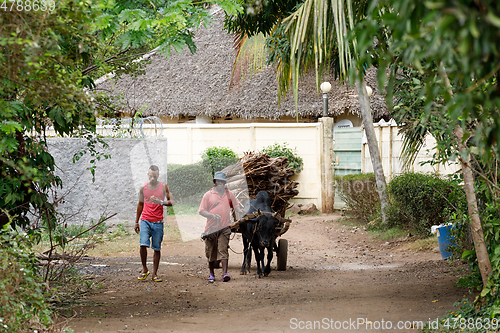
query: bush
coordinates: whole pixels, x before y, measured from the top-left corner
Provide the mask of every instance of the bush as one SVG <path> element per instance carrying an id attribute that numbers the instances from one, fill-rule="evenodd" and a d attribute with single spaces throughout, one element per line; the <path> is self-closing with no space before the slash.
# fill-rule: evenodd
<path id="1" fill-rule="evenodd" d="M 449 181 L 432 174 L 414 173 L 405 173 L 393 178 L 387 187 L 387 191 L 389 199 L 389 205 L 387 215 L 387 220 L 389 224 L 408 230 L 420 235 L 427 236 L 431 235 L 430 229 L 432 225 L 444 224 L 452 221 L 453 216 L 457 213 L 466 211 L 466 203 L 465 194 L 462 188 L 455 182 Z"/>
<path id="2" fill-rule="evenodd" d="M 180 203 L 186 202 L 199 201 L 204 193 L 212 187 L 213 183 L 212 181 L 213 177 L 208 169 L 198 163 L 187 165 L 172 167 L 172 170 L 169 169 L 167 173 L 167 182 L 174 199 Z"/>
<path id="3" fill-rule="evenodd" d="M 207 169 L 211 171 L 213 177 L 216 171 L 220 171 L 230 165 L 235 164 L 238 160 L 236 155 L 230 148 L 224 147 L 211 147 L 202 152 L 202 165 Z"/>
<path id="4" fill-rule="evenodd" d="M 47 304 L 44 299 L 43 289 L 43 284 L 37 280 L 37 274 L 36 259 L 30 250 L 32 246 L 30 238 L 26 235 L 21 235 L 10 229 L 9 225 L 5 225 L 0 231 L 0 256 L 1 260 L 0 281 L 0 332 L 26 332 L 30 328 L 46 328 L 51 322 L 51 312 Z"/>
<path id="5" fill-rule="evenodd" d="M 289 163 L 289 167 L 293 169 L 296 174 L 303 170 L 303 159 L 297 155 L 296 149 L 294 150 L 287 147 L 287 143 L 283 143 L 283 146 L 278 143 L 273 144 L 262 149 L 262 153 L 266 154 L 273 158 L 282 156 L 287 158 Z"/>
<path id="6" fill-rule="evenodd" d="M 380 210 L 380 198 L 376 186 L 375 177 L 373 173 L 367 174 L 353 174 L 335 177 L 335 188 L 339 195 L 345 203 L 349 213 L 358 218 L 366 221 L 370 221 L 378 215 Z"/>

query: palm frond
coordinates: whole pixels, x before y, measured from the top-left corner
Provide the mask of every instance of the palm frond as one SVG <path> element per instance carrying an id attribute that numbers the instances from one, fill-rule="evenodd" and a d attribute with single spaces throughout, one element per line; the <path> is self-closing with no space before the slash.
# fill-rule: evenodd
<path id="1" fill-rule="evenodd" d="M 241 81 L 251 77 L 260 70 L 267 68 L 267 56 L 266 39 L 263 34 L 260 33 L 249 38 L 246 34 L 239 34 L 235 36 L 234 42 L 233 46 L 237 53 L 234 64 L 229 88 L 239 85 Z"/>
<path id="2" fill-rule="evenodd" d="M 415 161 L 420 149 L 424 146 L 424 142 L 425 132 L 422 136 L 421 128 L 416 128 L 411 130 L 404 131 L 402 150 L 401 155 L 401 159 L 403 163 L 403 168 L 405 171 L 409 171 L 411 166 Z"/>
<path id="3" fill-rule="evenodd" d="M 298 10 L 284 20 L 291 45 L 291 59 L 290 66 L 292 85 L 296 108 L 297 104 L 299 73 L 306 73 L 310 68 L 315 67 L 317 88 L 318 94 L 321 78 L 329 68 L 329 62 L 334 50 L 338 53 L 341 79 L 345 78 L 351 61 L 351 52 L 346 38 L 348 29 L 346 22 L 346 15 L 348 16 L 351 28 L 354 23 L 351 0 L 305 0 Z M 347 1 L 347 14 L 343 1 Z M 283 83 L 279 88 L 289 88 Z"/>

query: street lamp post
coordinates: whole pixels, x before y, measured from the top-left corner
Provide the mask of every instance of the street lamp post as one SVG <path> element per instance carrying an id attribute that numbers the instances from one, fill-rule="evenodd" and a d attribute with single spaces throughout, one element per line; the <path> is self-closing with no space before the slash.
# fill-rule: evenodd
<path id="1" fill-rule="evenodd" d="M 327 93 L 331 90 L 331 84 L 328 82 L 323 82 L 320 86 L 320 88 L 323 93 L 323 117 L 327 117 L 328 115 L 328 97 Z"/>
<path id="2" fill-rule="evenodd" d="M 319 86 L 323 94 L 323 117 L 319 120 L 321 123 L 321 131 L 322 143 L 321 148 L 322 152 L 321 157 L 321 210 L 326 213 L 333 212 L 334 196 L 334 182 L 333 177 L 335 172 L 333 163 L 334 153 L 333 139 L 334 119 L 328 116 L 328 93 L 331 89 L 331 84 L 328 82 L 324 82 Z"/>

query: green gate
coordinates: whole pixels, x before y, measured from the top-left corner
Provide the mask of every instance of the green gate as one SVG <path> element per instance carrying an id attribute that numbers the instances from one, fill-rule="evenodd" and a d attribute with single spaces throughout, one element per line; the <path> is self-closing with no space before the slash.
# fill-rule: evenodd
<path id="1" fill-rule="evenodd" d="M 362 134 L 361 127 L 348 127 L 346 128 L 335 128 L 334 131 L 335 175 L 337 176 L 341 176 L 349 174 L 361 173 Z M 336 192 L 335 191 L 334 208 L 337 209 L 341 209 L 345 205 Z"/>

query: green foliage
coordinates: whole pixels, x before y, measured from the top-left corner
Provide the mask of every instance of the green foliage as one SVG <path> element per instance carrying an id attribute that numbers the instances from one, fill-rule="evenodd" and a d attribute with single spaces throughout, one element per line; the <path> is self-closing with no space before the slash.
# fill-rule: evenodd
<path id="1" fill-rule="evenodd" d="M 31 205 L 44 223 L 55 220 L 55 209 L 48 201 L 48 191 L 51 186 L 61 186 L 61 180 L 53 174 L 55 165 L 53 158 L 47 151 L 43 136 L 46 126 L 52 125 L 57 134 L 66 135 L 81 131 L 91 131 L 95 128 L 94 113 L 90 108 L 88 97 L 83 89 L 84 78 L 77 68 L 81 66 L 88 54 L 88 47 L 94 44 L 91 32 L 91 22 L 95 14 L 89 1 L 57 1 L 54 11 L 14 11 L 0 17 L 0 69 L 0 130 L 1 134 L 0 147 L 0 207 L 6 210 L 0 213 L 0 225 L 6 224 L 12 215 L 14 225 L 24 226 L 28 224 L 27 214 Z"/>
<path id="2" fill-rule="evenodd" d="M 116 227 L 116 229 L 111 235 L 107 236 L 107 239 L 110 240 L 117 237 L 125 236 L 130 235 L 130 232 L 126 229 L 122 223 L 118 223 Z"/>
<path id="3" fill-rule="evenodd" d="M 266 154 L 273 158 L 282 156 L 287 158 L 289 163 L 289 167 L 293 169 L 296 174 L 303 170 L 303 159 L 297 155 L 296 149 L 292 149 L 288 147 L 286 142 L 282 144 L 276 143 L 266 147 L 262 149 L 262 153 Z"/>
<path id="4" fill-rule="evenodd" d="M 460 126 L 468 138 L 470 151 L 477 149 L 482 155 L 491 157 L 494 151 L 500 153 L 500 146 L 495 143 L 500 141 L 500 108 L 498 108 L 498 81 L 496 75 L 500 67 L 500 55 L 497 51 L 500 32 L 496 18 L 500 16 L 500 9 L 495 1 L 487 1 L 478 6 L 471 6 L 468 0 L 433 2 L 420 1 L 408 3 L 395 0 L 384 0 L 373 4 L 368 10 L 366 19 L 359 23 L 351 37 L 358 44 L 359 56 L 358 67 L 374 65 L 378 68 L 379 86 L 387 87 L 387 102 L 391 110 L 394 101 L 399 102 L 398 96 L 393 96 L 397 91 L 397 80 L 402 71 L 414 71 L 412 87 L 414 97 L 400 109 L 401 113 L 408 113 L 411 108 L 415 121 L 412 122 L 426 128 L 430 124 L 431 133 L 437 132 L 438 136 L 454 142 L 453 131 Z M 411 119 L 407 119 L 406 124 L 411 125 Z M 447 147 L 444 141 L 439 147 Z M 446 78 L 450 84 L 450 92 Z M 432 130 L 433 124 L 438 126 Z"/>
<path id="5" fill-rule="evenodd" d="M 200 2 L 196 0 L 179 0 L 175 1 L 163 0 L 151 0 L 124 1 L 104 0 L 94 1 L 93 6 L 100 13 L 93 22 L 94 34 L 98 43 L 89 54 L 88 60 L 82 69 L 82 73 L 86 75 L 89 88 L 94 89 L 95 106 L 103 117 L 114 118 L 119 117 L 125 105 L 119 96 L 109 94 L 95 87 L 94 80 L 108 73 L 114 73 L 114 80 L 118 80 L 121 76 L 126 74 L 135 77 L 144 74 L 146 66 L 151 60 L 133 61 L 157 48 L 158 53 L 169 56 L 173 50 L 180 53 L 186 46 L 193 53 L 197 50 L 193 40 L 195 30 L 202 26 L 207 26 L 212 23 L 209 7 L 216 3 L 228 14 L 237 14 L 242 8 L 238 1 L 230 0 L 211 0 Z M 127 110 L 132 118 L 142 111 L 127 104 Z"/>
<path id="6" fill-rule="evenodd" d="M 344 202 L 349 213 L 356 217 L 365 221 L 370 221 L 376 217 L 379 213 L 380 207 L 380 198 L 376 186 L 375 176 L 372 172 L 367 174 L 353 174 L 335 177 L 335 187 L 337 192 Z"/>
<path id="7" fill-rule="evenodd" d="M 465 195 L 463 191 L 456 183 L 442 179 L 437 176 L 431 174 L 415 173 L 406 173 L 394 177 L 388 185 L 387 190 L 389 197 L 388 221 L 389 225 L 396 225 L 402 228 L 424 236 L 429 236 L 431 226 L 448 223 L 452 214 L 466 211 L 466 204 Z"/>
<path id="8" fill-rule="evenodd" d="M 59 217 L 49 197 L 49 189 L 62 186 L 60 179 L 54 175 L 55 161 L 47 151 L 45 132 L 47 126 L 52 126 L 58 136 L 82 136 L 88 140 L 87 152 L 92 156 L 90 171 L 95 176 L 95 161 L 110 157 L 99 152 L 96 145 L 105 143 L 95 135 L 95 111 L 85 89 L 94 87 L 93 77 L 114 68 L 118 74 L 140 72 L 142 64 L 131 61 L 152 47 L 159 46 L 161 52 L 168 53 L 171 48 L 178 50 L 187 45 L 193 51 L 192 30 L 201 23 L 207 24 L 209 20 L 207 8 L 197 1 L 136 1 L 58 0 L 53 11 L 34 10 L 12 11 L 0 16 L 0 117 L 0 227 L 10 223 L 23 228 L 32 222 L 26 217 L 33 212 L 40 223 L 33 222 L 32 227 L 42 226 L 56 231 Z M 50 318 L 43 301 L 42 287 L 36 282 L 32 256 L 26 254 L 31 244 L 22 244 L 17 235 L 1 231 L 2 276 L 0 280 L 1 306 L 0 331 L 26 331 L 30 322 L 48 323 Z M 217 1 L 227 12 L 234 12 L 241 6 L 232 0 Z M 51 241 L 63 241 L 68 236 L 60 229 Z M 75 156 L 75 160 L 81 157 L 83 153 Z"/>
<path id="9" fill-rule="evenodd" d="M 486 202 L 480 213 L 482 218 L 482 222 L 485 241 L 492 268 L 487 284 L 483 288 L 481 280 L 477 281 L 475 287 L 482 290 L 480 295 L 474 302 L 476 309 L 481 308 L 481 311 L 487 311 L 490 317 L 500 318 L 500 300 L 499 296 L 500 284 L 500 220 L 498 212 L 500 207 L 500 203 L 492 204 Z M 474 251 L 465 251 L 463 257 L 468 260 L 472 272 L 471 276 L 479 276 L 479 270 L 476 256 Z"/>
<path id="10" fill-rule="evenodd" d="M 143 73 L 144 66 L 148 61 L 135 62 L 131 61 L 158 47 L 161 53 L 169 55 L 173 49 L 178 53 L 187 46 L 193 54 L 196 49 L 193 39 L 195 30 L 201 25 L 207 26 L 211 21 L 209 10 L 210 5 L 217 3 L 229 14 L 236 14 L 241 11 L 241 5 L 236 1 L 228 0 L 199 2 L 194 0 L 181 0 L 177 1 L 157 0 L 153 2 L 148 0 L 128 1 L 120 1 L 106 0 L 93 3 L 100 14 L 94 21 L 94 29 L 100 44 L 92 54 L 88 65 L 83 71 L 86 75 L 94 70 L 97 77 L 113 71 L 118 77 L 124 74 L 131 74 L 135 76 Z"/>
<path id="11" fill-rule="evenodd" d="M 235 15 L 227 15 L 225 21 L 225 29 L 227 29 L 229 33 L 244 34 L 251 36 L 260 33 L 267 35 L 271 34 L 276 24 L 278 23 L 291 13 L 301 1 L 294 0 L 278 1 L 274 0 L 268 1 L 260 1 L 248 0 L 243 2 L 243 9 L 245 10 Z"/>
<path id="12" fill-rule="evenodd" d="M 20 234 L 12 230 L 9 225 L 5 225 L 0 231 L 0 259 L 1 263 L 0 276 L 0 332 L 26 332 L 30 327 L 39 329 L 44 328 L 51 323 L 51 312 L 44 298 L 43 290 L 45 289 L 43 284 L 38 281 L 37 274 L 36 258 L 30 250 L 32 246 L 32 240 L 27 234 Z"/>
<path id="13" fill-rule="evenodd" d="M 216 171 L 220 171 L 226 167 L 235 163 L 239 160 L 234 152 L 234 151 L 229 148 L 225 147 L 210 147 L 202 152 L 202 166 L 208 170 L 211 170 L 212 178 Z"/>
<path id="14" fill-rule="evenodd" d="M 47 192 L 51 186 L 61 186 L 60 179 L 53 175 L 54 163 L 43 140 L 46 126 L 53 126 L 57 135 L 91 137 L 87 151 L 93 156 L 90 171 L 95 177 L 95 161 L 109 157 L 96 151 L 96 144 L 104 144 L 94 135 L 96 114 L 116 116 L 116 110 L 107 103 L 104 98 L 96 98 L 98 109 L 97 113 L 84 88 L 95 88 L 94 77 L 114 70 L 117 79 L 121 74 L 139 74 L 144 63 L 131 61 L 158 46 L 161 52 L 169 53 L 171 48 L 179 50 L 186 44 L 194 52 L 193 29 L 210 22 L 209 10 L 197 1 L 189 0 L 173 1 L 132 1 L 62 0 L 57 2 L 53 11 L 15 10 L 0 16 L 0 116 L 0 175 L 0 204 L 13 218 L 16 225 L 24 226 L 29 223 L 26 216 L 31 204 L 42 220 L 55 222 L 56 216 L 55 210 L 48 200 Z M 216 1 L 229 13 L 236 13 L 241 5 L 231 0 Z M 7 214 L 0 212 L 0 226 L 8 222 Z"/>
<path id="15" fill-rule="evenodd" d="M 491 304 L 478 309 L 475 304 L 470 302 L 467 298 L 463 298 L 462 301 L 454 303 L 453 307 L 459 307 L 459 309 L 449 312 L 442 318 L 437 321 L 437 328 L 435 323 L 431 325 L 426 324 L 422 332 L 454 332 L 461 333 L 484 332 L 497 332 L 500 327 L 500 321 L 496 318 L 491 317 L 488 308 L 491 308 Z"/>
<path id="16" fill-rule="evenodd" d="M 73 156 L 73 163 L 79 160 L 84 155 L 88 153 L 91 157 L 90 162 L 91 165 L 85 169 L 90 171 L 92 175 L 92 181 L 95 182 L 95 174 L 97 167 L 96 162 L 102 159 L 110 159 L 112 155 L 106 154 L 98 149 L 102 147 L 104 149 L 109 147 L 106 141 L 97 135 L 93 132 L 83 129 L 81 132 L 76 134 L 75 137 L 84 137 L 87 141 L 87 145 Z"/>
<path id="17" fill-rule="evenodd" d="M 169 167 L 167 174 L 167 182 L 174 198 L 174 200 L 180 203 L 192 202 L 196 202 L 199 204 L 204 193 L 211 188 L 213 184 L 212 180 L 212 176 L 209 170 L 200 164 L 190 164 L 181 166 Z"/>

